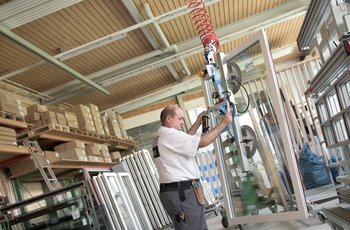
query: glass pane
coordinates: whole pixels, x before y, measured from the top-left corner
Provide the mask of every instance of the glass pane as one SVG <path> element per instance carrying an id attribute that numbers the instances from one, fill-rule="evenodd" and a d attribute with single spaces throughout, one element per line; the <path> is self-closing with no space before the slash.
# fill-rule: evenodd
<path id="1" fill-rule="evenodd" d="M 342 107 L 344 109 L 348 107 L 350 107 L 350 80 L 346 81 L 346 82 L 339 85 L 339 93 L 341 101 Z"/>
<path id="2" fill-rule="evenodd" d="M 345 113 L 346 126 L 347 128 L 345 129 L 350 130 L 350 112 L 346 112 L 348 113 Z"/>
<path id="3" fill-rule="evenodd" d="M 331 125 L 327 125 L 322 128 L 325 138 L 327 146 L 328 145 L 330 145 L 335 144 L 335 140 L 332 129 Z"/>
<path id="4" fill-rule="evenodd" d="M 347 131 L 345 125 L 345 123 L 342 117 L 340 117 L 336 119 L 332 122 L 334 133 L 335 131 L 335 137 L 337 142 L 340 142 L 348 139 L 348 136 Z"/>
<path id="5" fill-rule="evenodd" d="M 132 206 L 134 209 L 136 213 L 137 217 L 140 222 L 143 229 L 151 229 L 152 227 L 148 218 L 146 215 L 145 210 L 138 195 L 135 187 L 132 183 L 130 175 L 124 174 L 123 176 L 121 173 L 117 175 L 121 178 L 124 188 L 130 199 Z"/>
<path id="6" fill-rule="evenodd" d="M 133 223 L 132 218 L 128 210 L 126 201 L 122 195 L 121 191 L 120 190 L 115 177 L 110 176 L 106 176 L 107 182 L 109 189 L 109 191 L 113 197 L 113 200 L 117 206 L 117 207 L 119 214 L 125 223 L 125 224 L 128 228 L 132 228 L 135 227 Z"/>
<path id="7" fill-rule="evenodd" d="M 236 110 L 238 114 L 239 123 L 242 136 L 240 141 L 244 156 L 239 156 L 239 151 L 237 151 L 237 143 L 230 141 L 226 141 L 234 138 L 231 132 L 221 135 L 224 143 L 226 172 L 228 176 L 230 194 L 235 212 L 235 216 L 264 215 L 274 213 L 279 213 L 293 211 L 297 210 L 296 203 L 294 199 L 289 171 L 288 170 L 284 148 L 281 137 L 280 125 L 272 102 L 270 89 L 267 87 L 266 76 L 266 66 L 261 55 L 260 45 L 255 43 L 228 62 L 228 66 L 238 65 L 242 76 L 243 85 L 234 96 L 234 102 Z M 247 157 L 248 167 L 244 166 L 242 158 Z M 228 67 L 228 74 L 232 75 Z M 230 80 L 235 81 L 234 76 Z"/>
<path id="8" fill-rule="evenodd" d="M 321 102 L 316 105 L 317 109 L 320 119 L 321 123 L 325 122 L 329 117 L 328 114 L 326 106 L 324 102 Z"/>
<path id="9" fill-rule="evenodd" d="M 341 111 L 337 95 L 335 90 L 333 90 L 328 96 L 327 94 L 326 100 L 328 109 L 331 117 L 335 115 Z"/>

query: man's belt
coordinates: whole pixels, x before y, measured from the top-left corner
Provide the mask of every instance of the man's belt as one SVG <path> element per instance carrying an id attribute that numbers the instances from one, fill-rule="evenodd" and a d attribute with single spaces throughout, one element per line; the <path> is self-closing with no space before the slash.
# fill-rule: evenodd
<path id="1" fill-rule="evenodd" d="M 168 183 L 161 183 L 160 186 L 160 192 L 174 191 L 185 190 L 192 188 L 192 181 L 194 180 L 187 180 L 185 181 L 176 182 Z"/>

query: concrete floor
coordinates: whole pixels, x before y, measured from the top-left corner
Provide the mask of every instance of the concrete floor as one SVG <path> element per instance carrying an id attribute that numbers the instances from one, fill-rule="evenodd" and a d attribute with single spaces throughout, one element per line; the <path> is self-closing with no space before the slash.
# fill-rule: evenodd
<path id="1" fill-rule="evenodd" d="M 299 220 L 280 222 L 264 223 L 250 224 L 246 224 L 242 225 L 243 230 L 276 230 L 274 229 L 283 230 L 329 230 L 332 228 L 326 223 L 322 223 L 317 214 L 314 212 L 310 213 L 308 218 L 304 220 Z M 215 216 L 214 212 L 210 212 L 206 214 L 207 219 L 207 223 L 210 230 L 228 230 L 239 229 L 239 226 L 229 226 L 228 228 L 224 228 L 221 223 L 221 219 L 222 219 L 221 215 Z M 340 203 L 338 199 L 331 199 L 331 200 L 320 203 L 314 206 L 314 210 L 320 210 L 323 208 L 332 208 L 342 206 L 340 207 L 349 208 L 350 204 Z M 311 197 L 313 197 L 315 193 L 313 192 Z"/>
<path id="2" fill-rule="evenodd" d="M 250 224 L 246 224 L 242 225 L 243 230 L 279 230 L 330 230 L 330 226 L 326 223 L 322 223 L 318 218 L 319 217 L 314 217 L 312 216 L 305 220 L 300 220 L 281 222 L 266 223 Z M 239 229 L 238 226 L 229 226 L 228 228 L 224 228 L 221 224 L 221 217 L 220 215 L 218 216 L 214 216 L 208 217 L 207 222 L 208 226 L 210 230 L 228 230 Z"/>

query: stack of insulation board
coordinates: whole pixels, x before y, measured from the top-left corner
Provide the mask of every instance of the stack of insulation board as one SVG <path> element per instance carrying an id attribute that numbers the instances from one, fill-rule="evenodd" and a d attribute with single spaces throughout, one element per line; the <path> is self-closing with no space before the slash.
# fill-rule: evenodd
<path id="1" fill-rule="evenodd" d="M 108 149 L 108 146 L 104 144 L 99 144 L 95 143 L 91 144 L 86 144 L 82 141 L 78 140 L 75 140 L 58 145 L 54 147 L 55 152 L 47 152 L 48 155 L 50 155 L 48 158 L 55 162 L 57 158 L 64 160 L 78 160 L 82 161 L 103 162 L 112 162 L 111 156 Z M 55 153 L 57 151 L 58 155 Z"/>
<path id="2" fill-rule="evenodd" d="M 46 106 L 38 104 L 34 104 L 27 107 L 27 115 L 25 116 L 25 120 L 26 122 L 31 124 L 34 126 L 33 128 L 39 127 L 50 124 L 54 124 L 71 127 L 74 128 L 78 128 L 78 122 L 77 117 L 74 113 L 66 112 L 62 112 L 50 111 Z"/>
<path id="3" fill-rule="evenodd" d="M 26 105 L 27 103 L 31 103 L 29 99 L 25 100 L 25 98 L 15 94 L 9 92 L 5 92 L 0 90 L 0 111 L 15 115 L 20 115 L 18 116 L 24 117 L 27 113 L 26 109 Z"/>
<path id="4" fill-rule="evenodd" d="M 66 109 L 66 111 L 72 112 L 76 114 L 78 122 L 79 129 L 87 131 L 96 132 L 96 130 L 93 118 L 90 107 L 80 104 Z"/>
<path id="5" fill-rule="evenodd" d="M 89 103 L 91 104 L 85 105 L 79 104 L 62 110 L 55 108 L 50 109 L 44 105 L 38 104 L 34 104 L 30 105 L 25 109 L 28 111 L 25 117 L 26 122 L 33 125 L 33 129 L 44 126 L 50 124 L 55 124 L 75 129 L 92 132 L 103 135 L 110 135 L 122 138 L 126 140 L 134 140 L 128 136 L 123 123 L 123 119 L 121 115 L 116 113 L 112 111 L 107 111 L 104 116 L 101 116 L 98 108 L 96 105 Z"/>
<path id="6" fill-rule="evenodd" d="M 121 115 L 112 111 L 107 111 L 105 115 L 106 122 L 110 132 L 110 134 L 116 136 L 121 137 L 127 140 L 129 139 L 129 136 L 127 134 L 123 124 L 123 120 Z"/>
<path id="7" fill-rule="evenodd" d="M 6 145 L 17 146 L 17 142 L 16 133 L 14 129 L 0 126 L 0 145 Z"/>
<path id="8" fill-rule="evenodd" d="M 85 151 L 85 146 L 84 142 L 78 140 L 74 140 L 74 141 L 67 142 L 56 146 L 54 148 L 55 151 L 59 153 L 59 157 L 62 159 L 68 159 L 75 160 L 86 161 L 89 159 L 88 158 Z"/>
<path id="9" fill-rule="evenodd" d="M 145 206 L 147 213 L 152 224 L 154 229 L 161 229 L 171 224 L 171 220 L 160 201 L 159 196 L 159 182 L 157 179 L 157 171 L 148 151 L 146 150 L 141 150 L 130 155 L 126 156 L 121 159 L 121 163 L 126 163 L 127 167 L 130 172 L 135 183 L 136 187 Z"/>

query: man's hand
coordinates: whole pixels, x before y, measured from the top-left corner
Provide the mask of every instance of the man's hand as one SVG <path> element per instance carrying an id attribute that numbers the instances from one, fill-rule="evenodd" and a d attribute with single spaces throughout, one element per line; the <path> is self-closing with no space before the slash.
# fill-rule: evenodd
<path id="1" fill-rule="evenodd" d="M 232 123 L 232 113 L 231 111 L 229 102 L 227 100 L 226 104 L 227 102 L 227 109 L 226 113 L 223 117 L 222 119 L 222 123 L 223 123 L 227 126 Z"/>

